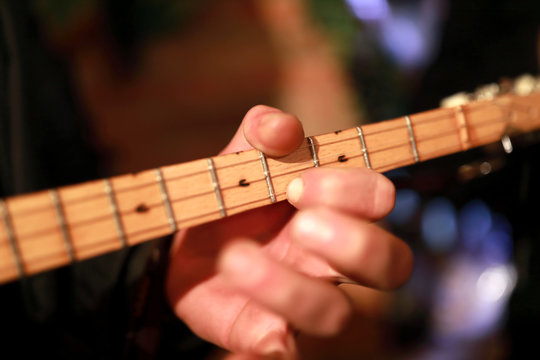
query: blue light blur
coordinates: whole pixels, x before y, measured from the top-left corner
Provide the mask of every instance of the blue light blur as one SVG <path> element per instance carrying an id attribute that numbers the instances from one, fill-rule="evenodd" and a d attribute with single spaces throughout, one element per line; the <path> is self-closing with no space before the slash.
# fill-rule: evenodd
<path id="1" fill-rule="evenodd" d="M 454 348 L 475 339 L 484 338 L 498 329 L 504 316 L 510 296 L 515 286 L 517 275 L 512 260 L 512 230 L 509 222 L 504 216 L 493 212 L 485 202 L 475 199 L 466 204 L 460 212 L 458 224 L 461 242 L 440 275 L 438 285 L 434 295 L 432 314 L 433 340 L 440 346 L 447 349 L 447 353 L 455 355 Z M 438 198 L 430 202 L 424 211 L 436 212 L 438 214 L 423 217 L 423 226 L 428 230 L 426 240 L 434 236 L 428 231 L 445 231 L 444 221 L 456 221 L 446 200 Z"/>
<path id="2" fill-rule="evenodd" d="M 448 199 L 440 197 L 432 200 L 425 205 L 422 213 L 421 228 L 422 238 L 428 248 L 437 253 L 442 253 L 451 250 L 456 244 L 458 236 L 457 219 L 456 211 L 453 205 Z"/>
<path id="3" fill-rule="evenodd" d="M 485 237 L 492 227 L 492 217 L 491 212 L 487 205 L 482 200 L 474 199 L 464 206 L 460 213 L 459 220 L 462 245 L 466 250 L 472 252 L 480 250 Z"/>
<path id="4" fill-rule="evenodd" d="M 409 189 L 400 189 L 396 191 L 396 199 L 395 206 L 393 210 L 388 216 L 388 220 L 395 225 L 403 225 L 411 221 L 416 214 L 420 206 L 420 202 L 421 202 L 419 194 L 415 190 Z"/>
<path id="5" fill-rule="evenodd" d="M 516 272 L 514 266 L 510 264 L 488 265 L 473 257 L 463 256 L 452 260 L 441 275 L 439 285 L 435 295 L 432 313 L 432 337 L 440 345 L 465 341 L 466 342 L 484 337 L 497 330 L 504 315 L 507 303 L 516 283 Z"/>
<path id="6" fill-rule="evenodd" d="M 387 0 L 346 0 L 350 8 L 353 12 L 355 16 L 362 20 L 367 21 L 376 20 L 380 20 L 387 17 L 389 13 L 389 8 Z"/>
<path id="7" fill-rule="evenodd" d="M 353 14 L 365 24 L 367 32 L 395 62 L 399 66 L 405 69 L 414 69 L 425 66 L 430 62 L 437 50 L 437 45 L 439 38 L 441 19 L 444 13 L 446 0 L 420 0 L 416 2 L 389 2 L 385 0 L 346 0 Z"/>
<path id="8" fill-rule="evenodd" d="M 393 21 L 389 21 L 382 30 L 382 41 L 386 48 L 395 59 L 402 65 L 406 67 L 412 67 L 418 64 L 422 64 L 426 57 L 426 51 L 427 45 L 421 29 L 418 24 L 417 19 L 410 17 L 403 16 L 399 17 L 394 17 Z"/>
<path id="9" fill-rule="evenodd" d="M 490 263 L 494 263 L 498 264 L 510 262 L 513 254 L 513 249 L 512 230 L 509 221 L 503 216 L 499 214 L 493 214 L 492 219 L 493 219 L 491 228 L 485 237 L 482 246 L 482 254 L 486 261 Z"/>

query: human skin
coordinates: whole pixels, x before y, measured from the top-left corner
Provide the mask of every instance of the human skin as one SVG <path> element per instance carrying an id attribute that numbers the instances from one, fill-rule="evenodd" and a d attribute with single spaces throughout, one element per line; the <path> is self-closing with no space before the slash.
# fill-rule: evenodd
<path id="1" fill-rule="evenodd" d="M 334 336 L 342 330 L 353 312 L 352 303 L 345 292 L 335 285 L 335 280 L 340 278 L 377 289 L 394 289 L 402 285 L 410 276 L 413 264 L 412 252 L 406 244 L 374 223 L 392 211 L 395 199 L 395 187 L 386 177 L 368 169 L 338 169 L 320 168 L 307 171 L 291 182 L 288 189 L 288 201 L 261 208 L 179 232 L 176 236 L 171 251 L 166 286 L 169 301 L 175 312 L 197 335 L 243 358 L 269 355 L 292 360 L 299 356 L 294 336 L 299 332 L 319 336 Z M 275 157 L 286 155 L 296 149 L 304 138 L 302 126 L 296 117 L 266 106 L 256 106 L 247 113 L 236 134 L 222 153 L 227 153 L 255 148 Z"/>

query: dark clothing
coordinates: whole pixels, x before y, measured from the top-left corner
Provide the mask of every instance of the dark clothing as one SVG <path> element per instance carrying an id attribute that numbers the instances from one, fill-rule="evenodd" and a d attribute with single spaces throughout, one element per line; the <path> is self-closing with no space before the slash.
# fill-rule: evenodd
<path id="1" fill-rule="evenodd" d="M 181 355 L 198 358 L 206 351 L 204 343 L 196 338 L 172 313 L 163 296 L 163 282 L 169 239 L 162 239 L 126 249 L 0 286 L 0 319 L 4 333 L 1 337 L 4 351 L 14 357 L 47 356 L 57 359 L 177 358 Z M 104 176 L 98 170 L 99 157 L 91 146 L 83 112 L 79 108 L 65 60 L 44 45 L 30 2 L 15 0 L 0 0 L 0 197 L 4 197 L 93 179 Z"/>

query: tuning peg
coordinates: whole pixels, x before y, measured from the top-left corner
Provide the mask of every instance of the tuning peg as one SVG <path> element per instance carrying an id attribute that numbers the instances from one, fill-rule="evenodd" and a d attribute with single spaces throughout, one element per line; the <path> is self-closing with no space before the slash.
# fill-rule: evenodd
<path id="1" fill-rule="evenodd" d="M 448 108 L 455 107 L 467 104 L 471 101 L 471 95 L 465 92 L 460 92 L 453 95 L 447 97 L 443 99 L 440 103 L 441 107 Z"/>
<path id="2" fill-rule="evenodd" d="M 501 92 L 501 88 L 499 84 L 494 83 L 481 86 L 477 88 L 473 95 L 474 100 L 478 101 L 483 100 L 491 100 L 498 96 Z"/>
<path id="3" fill-rule="evenodd" d="M 540 87 L 539 81 L 536 78 L 529 74 L 525 74 L 517 78 L 514 83 L 513 90 L 515 94 L 522 96 L 526 96 L 539 89 Z"/>

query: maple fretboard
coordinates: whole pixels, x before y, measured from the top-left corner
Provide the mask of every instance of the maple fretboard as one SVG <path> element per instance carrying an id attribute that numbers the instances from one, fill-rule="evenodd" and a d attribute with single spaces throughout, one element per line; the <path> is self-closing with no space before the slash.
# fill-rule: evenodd
<path id="1" fill-rule="evenodd" d="M 509 129 L 527 132 L 540 128 L 540 94 L 533 93 L 525 96 L 507 94 L 491 99 L 448 108 L 442 108 L 394 119 L 307 138 L 297 150 L 285 157 L 271 158 L 255 150 L 223 155 L 112 178 L 59 188 L 0 200 L 0 283 L 27 276 L 150 240 L 186 228 L 284 200 L 288 183 L 306 169 L 314 167 L 366 167 L 381 172 L 440 157 L 498 141 Z"/>

